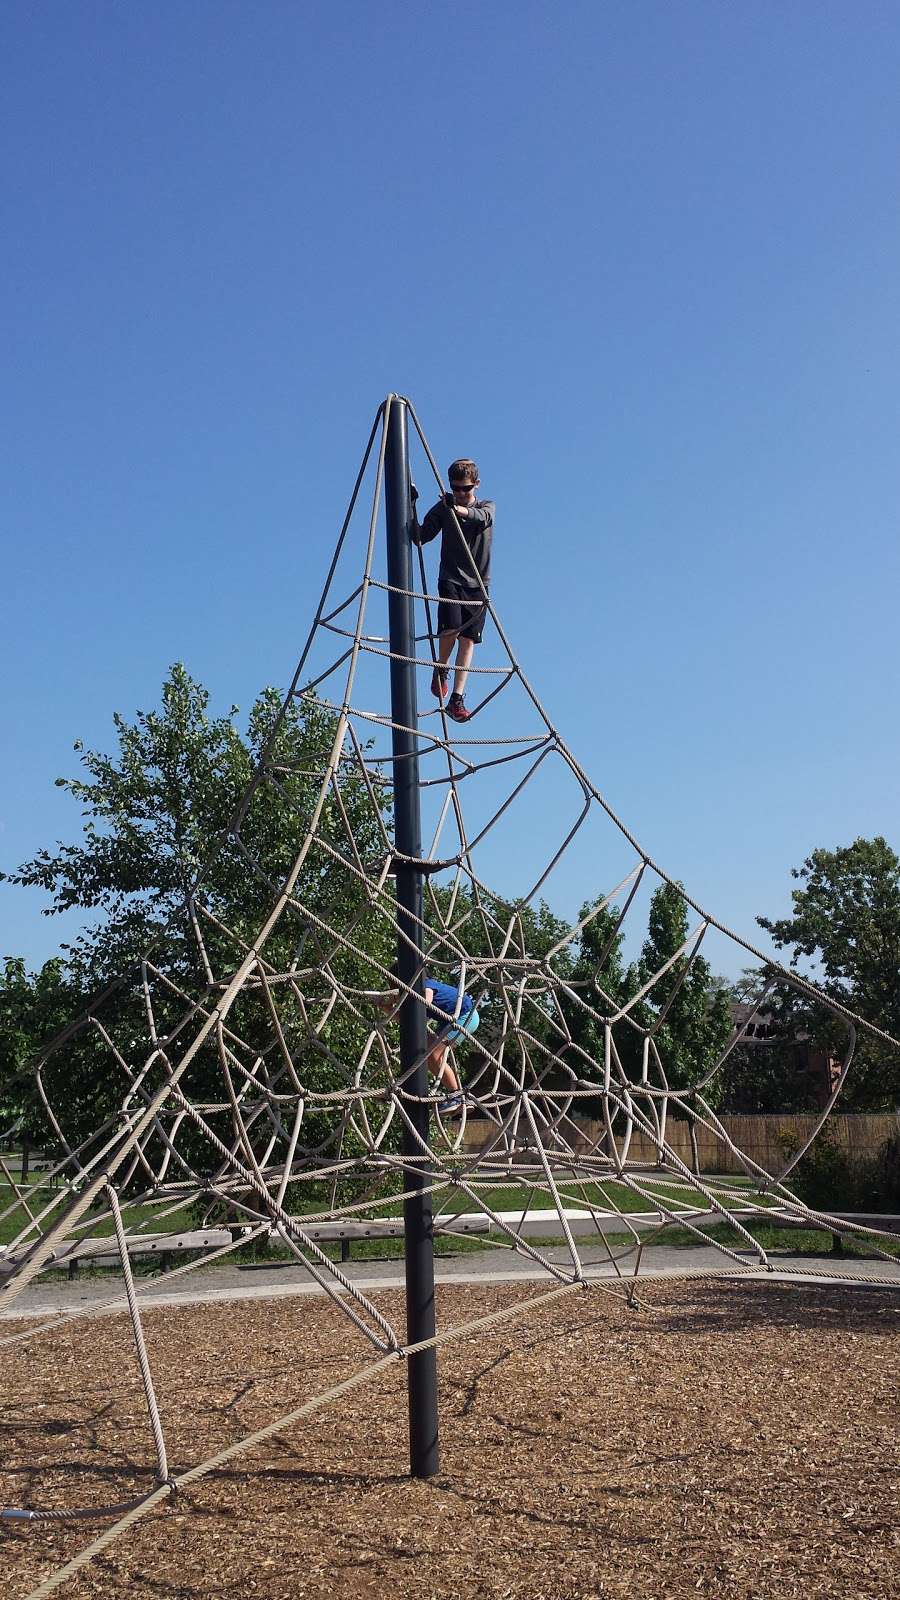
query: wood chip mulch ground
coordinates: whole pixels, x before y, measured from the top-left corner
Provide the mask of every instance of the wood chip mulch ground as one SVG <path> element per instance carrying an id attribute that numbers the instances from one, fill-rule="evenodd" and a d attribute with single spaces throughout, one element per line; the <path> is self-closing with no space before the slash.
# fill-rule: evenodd
<path id="1" fill-rule="evenodd" d="M 723 1600 L 883 1600 L 900 1595 L 898 1403 L 900 1294 L 883 1290 L 716 1282 L 645 1285 L 637 1310 L 597 1291 L 580 1293 L 440 1352 L 441 1473 L 428 1483 L 407 1479 L 405 1378 L 399 1364 L 149 1513 L 57 1592 L 64 1597 L 102 1596 L 104 1600 L 345 1600 L 458 1600 L 475 1595 L 497 1600 L 674 1600 L 697 1595 Z M 151 1485 L 154 1458 L 127 1322 L 107 1316 L 0 1350 L 0 1501 L 17 1506 L 93 1505 L 126 1499 Z M 368 1347 L 335 1308 L 320 1300 L 282 1299 L 157 1310 L 144 1318 L 173 1472 L 183 1470 L 346 1377 L 368 1359 Z M 104 1523 L 0 1525 L 0 1595 L 18 1600 L 97 1535 Z M 441 1287 L 440 1324 L 457 1324 L 535 1292 L 532 1285 Z M 392 1291 L 377 1303 L 402 1326 L 401 1298 Z M 0 1337 L 26 1325 L 6 1322 Z"/>

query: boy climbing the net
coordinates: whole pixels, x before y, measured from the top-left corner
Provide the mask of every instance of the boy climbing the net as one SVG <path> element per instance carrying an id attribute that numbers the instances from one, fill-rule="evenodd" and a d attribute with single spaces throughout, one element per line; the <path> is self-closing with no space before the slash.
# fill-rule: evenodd
<path id="1" fill-rule="evenodd" d="M 466 1038 L 471 1038 L 479 1027 L 480 1018 L 472 996 L 432 975 L 426 974 L 423 979 L 426 1010 L 430 1022 L 429 1033 L 430 1048 L 425 1060 L 428 1071 L 447 1093 L 437 1106 L 439 1113 L 454 1116 L 461 1114 L 465 1101 L 465 1095 L 456 1072 L 447 1058 L 451 1046 Z M 376 1002 L 387 1015 L 395 1011 L 401 999 L 399 991 L 391 991 Z"/>
<path id="2" fill-rule="evenodd" d="M 438 661 L 431 680 L 431 691 L 442 703 L 448 688 L 448 666 L 455 642 L 457 646 L 453 689 L 446 707 L 448 717 L 458 722 L 467 722 L 472 714 L 463 703 L 466 681 L 475 644 L 481 643 L 490 575 L 492 535 L 495 511 L 494 502 L 475 498 L 480 481 L 476 463 L 468 458 L 459 458 L 447 469 L 450 488 L 426 514 L 421 526 L 414 509 L 411 537 L 420 546 L 442 534 L 438 587 Z"/>

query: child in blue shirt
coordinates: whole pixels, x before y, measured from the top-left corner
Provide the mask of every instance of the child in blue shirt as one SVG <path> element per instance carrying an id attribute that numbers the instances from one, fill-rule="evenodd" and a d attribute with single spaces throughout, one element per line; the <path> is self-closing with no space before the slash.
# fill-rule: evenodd
<path id="1" fill-rule="evenodd" d="M 427 1013 L 432 1022 L 429 1032 L 431 1047 L 425 1061 L 429 1072 L 448 1093 L 448 1097 L 437 1105 L 440 1112 L 461 1112 L 464 1098 L 457 1074 L 447 1059 L 449 1047 L 465 1037 L 471 1037 L 479 1027 L 480 1018 L 472 996 L 466 992 L 461 995 L 459 989 L 427 973 L 424 978 L 424 994 Z M 380 1004 L 387 1013 L 396 1008 L 400 994 L 395 992 Z M 447 1013 L 456 1020 L 450 1021 L 439 1013 Z"/>
<path id="2" fill-rule="evenodd" d="M 463 1096 L 457 1075 L 447 1059 L 449 1046 L 466 1037 L 474 1034 L 478 1027 L 480 1018 L 471 995 L 464 992 L 460 1001 L 459 989 L 427 974 L 424 979 L 426 1007 L 436 1025 L 429 1031 L 434 1044 L 427 1058 L 429 1072 L 449 1091 L 449 1098 L 439 1104 L 438 1110 L 451 1111 L 462 1105 Z M 454 1022 L 447 1022 L 436 1012 L 435 1007 L 457 1018 Z"/>

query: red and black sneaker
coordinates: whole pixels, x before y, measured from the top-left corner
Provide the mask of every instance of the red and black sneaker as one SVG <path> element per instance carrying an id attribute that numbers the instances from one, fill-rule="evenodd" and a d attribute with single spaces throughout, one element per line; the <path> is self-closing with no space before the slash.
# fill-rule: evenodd
<path id="1" fill-rule="evenodd" d="M 448 674 L 447 669 L 437 666 L 434 670 L 431 682 L 431 693 L 442 702 L 447 691 L 448 679 Z"/>
<path id="2" fill-rule="evenodd" d="M 447 716 L 457 722 L 464 723 L 470 720 L 473 713 L 467 709 L 461 694 L 453 693 L 450 697 L 447 707 Z"/>

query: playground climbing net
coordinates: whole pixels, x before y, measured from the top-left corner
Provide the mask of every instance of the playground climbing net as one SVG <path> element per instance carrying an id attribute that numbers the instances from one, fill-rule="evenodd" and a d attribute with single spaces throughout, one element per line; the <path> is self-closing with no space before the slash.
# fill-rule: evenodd
<path id="1" fill-rule="evenodd" d="M 34 1068 L 52 1157 L 37 1181 L 23 1182 L 6 1161 L 0 1310 L 9 1315 L 37 1277 L 93 1255 L 118 1263 L 148 1407 L 156 1483 L 133 1503 L 71 1508 L 63 1514 L 117 1517 L 85 1557 L 188 1478 L 212 1469 L 224 1455 L 173 1476 L 142 1331 L 141 1298 L 160 1280 L 132 1275 L 135 1252 L 159 1248 L 186 1226 L 209 1237 L 175 1272 L 195 1271 L 261 1238 L 278 1243 L 334 1301 L 372 1351 L 363 1375 L 408 1352 L 402 1335 L 326 1247 L 327 1225 L 395 1219 L 414 1179 L 430 1191 L 437 1235 L 459 1232 L 461 1217 L 488 1219 L 490 1244 L 522 1255 L 547 1281 L 536 1302 L 595 1282 L 584 1262 L 589 1247 L 603 1254 L 606 1287 L 633 1293 L 646 1243 L 673 1223 L 716 1247 L 724 1271 L 767 1270 L 768 1258 L 749 1225 L 762 1216 L 863 1236 L 877 1253 L 880 1234 L 807 1208 L 790 1188 L 790 1174 L 827 1118 L 851 1070 L 859 1029 L 876 1030 L 706 914 L 644 851 L 576 760 L 536 696 L 488 598 L 488 665 L 472 667 L 471 721 L 457 726 L 427 692 L 436 652 L 436 598 L 417 552 L 415 669 L 423 689 L 416 733 L 426 849 L 419 968 L 472 995 L 483 1019 L 478 1037 L 452 1049 L 466 1094 L 451 1116 L 434 1084 L 428 1138 L 421 1137 L 410 1069 L 400 1069 L 395 1011 L 408 989 L 392 975 L 398 932 L 391 754 L 389 594 L 379 534 L 389 408 L 405 404 L 427 469 L 442 481 L 412 405 L 391 395 L 374 421 L 305 649 L 241 803 L 163 940 L 49 1045 Z M 829 1010 L 844 1031 L 844 1057 L 811 1139 L 771 1172 L 735 1147 L 715 1108 L 720 1075 L 768 1006 L 773 990 L 786 987 Z M 760 965 L 759 991 L 726 1042 L 686 1078 L 667 1058 L 668 1025 L 712 941 L 727 940 Z M 666 884 L 689 915 L 685 941 L 626 995 L 608 979 L 615 952 L 646 922 L 649 897 Z M 550 918 L 541 898 L 564 863 L 568 879 L 601 892 L 567 928 Z M 708 1163 L 733 1176 L 704 1177 L 672 1130 L 687 1131 L 728 1158 Z M 527 1221 L 538 1208 L 562 1249 L 544 1244 Z M 9 1507 L 5 1516 L 59 1515 Z M 612 734 L 599 759 L 615 762 Z M 58 1320 L 96 1314 L 96 1303 Z M 437 1342 L 475 1329 L 445 1329 Z"/>

